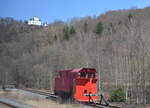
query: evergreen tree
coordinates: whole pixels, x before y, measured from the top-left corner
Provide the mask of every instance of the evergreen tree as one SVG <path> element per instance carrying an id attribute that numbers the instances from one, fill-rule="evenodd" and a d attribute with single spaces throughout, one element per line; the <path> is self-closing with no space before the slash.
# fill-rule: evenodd
<path id="1" fill-rule="evenodd" d="M 73 26 L 69 27 L 71 28 L 67 27 L 64 27 L 63 31 L 64 37 L 65 40 L 69 40 L 70 36 L 75 34 L 76 32 Z"/>
<path id="2" fill-rule="evenodd" d="M 87 29 L 88 25 L 87 23 L 84 23 L 84 32 L 87 32 L 88 27 Z"/>
<path id="3" fill-rule="evenodd" d="M 76 32 L 73 26 L 72 25 L 69 31 L 70 34 L 72 35 L 76 33 Z"/>
<path id="4" fill-rule="evenodd" d="M 98 22 L 97 26 L 96 24 L 96 29 L 95 33 L 99 35 L 101 35 L 103 31 L 103 26 L 102 22 Z"/>
<path id="5" fill-rule="evenodd" d="M 64 27 L 63 32 L 64 38 L 65 40 L 69 40 L 70 37 L 69 32 L 69 28 L 68 27 Z"/>

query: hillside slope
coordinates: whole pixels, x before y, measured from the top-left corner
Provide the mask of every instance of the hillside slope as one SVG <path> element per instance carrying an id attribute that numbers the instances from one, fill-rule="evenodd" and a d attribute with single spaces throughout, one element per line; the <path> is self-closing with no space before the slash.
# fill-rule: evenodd
<path id="1" fill-rule="evenodd" d="M 99 74 L 99 86 L 100 84 L 100 80 L 104 90 L 112 89 L 112 87 L 122 86 L 127 90 L 131 89 L 134 93 L 141 94 L 142 99 L 145 96 L 144 91 L 146 91 L 150 81 L 149 77 L 150 77 L 149 67 L 150 61 L 150 36 L 150 8 L 144 8 L 146 9 L 123 10 L 115 11 L 111 11 L 104 14 L 98 17 L 86 17 L 82 19 L 73 19 L 69 22 L 66 23 L 59 21 L 53 23 L 44 28 L 40 27 L 32 26 L 27 25 L 22 22 L 16 21 L 10 18 L 1 18 L 0 21 L 0 85 L 7 83 L 14 82 L 28 87 L 49 88 L 53 91 L 54 83 L 54 77 L 56 73 L 56 70 L 83 67 L 93 67 L 97 69 Z M 137 86 L 130 87 L 132 84 Z"/>

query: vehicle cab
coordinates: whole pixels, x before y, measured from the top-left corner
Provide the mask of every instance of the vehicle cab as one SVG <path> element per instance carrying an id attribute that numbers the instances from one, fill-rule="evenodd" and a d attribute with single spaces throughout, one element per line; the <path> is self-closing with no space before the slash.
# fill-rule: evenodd
<path id="1" fill-rule="evenodd" d="M 97 84 L 96 86 L 97 78 L 97 74 L 95 69 L 93 68 L 83 68 L 78 74 L 77 78 L 76 79 L 75 92 L 76 90 L 75 96 L 76 100 L 83 101 L 83 102 L 96 101 L 97 99 L 97 95 L 96 97 L 97 91 Z M 89 95 L 92 95 L 90 96 L 91 100 L 89 100 Z"/>

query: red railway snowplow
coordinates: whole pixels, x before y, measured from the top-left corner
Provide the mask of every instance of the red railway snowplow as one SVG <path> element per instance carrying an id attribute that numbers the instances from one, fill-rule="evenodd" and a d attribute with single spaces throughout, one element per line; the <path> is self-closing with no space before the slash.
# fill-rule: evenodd
<path id="1" fill-rule="evenodd" d="M 97 95 L 97 88 L 96 84 L 97 80 L 97 76 L 96 69 L 92 68 L 81 68 L 77 69 L 67 70 L 59 71 L 57 77 L 55 79 L 55 89 L 54 91 L 56 95 L 58 95 L 63 98 L 73 98 L 78 101 L 83 102 L 92 102 L 97 101 L 98 96 Z"/>

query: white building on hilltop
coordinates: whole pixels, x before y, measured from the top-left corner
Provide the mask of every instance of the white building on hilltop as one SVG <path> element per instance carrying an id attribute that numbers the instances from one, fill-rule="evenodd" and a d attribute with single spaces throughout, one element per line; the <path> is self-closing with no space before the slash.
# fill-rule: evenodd
<path id="1" fill-rule="evenodd" d="M 29 20 L 28 19 L 28 23 L 27 21 L 28 25 L 35 25 L 42 26 L 42 23 L 40 19 L 38 19 L 40 18 L 36 16 L 34 17 Z"/>

